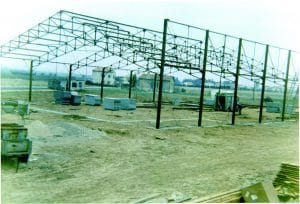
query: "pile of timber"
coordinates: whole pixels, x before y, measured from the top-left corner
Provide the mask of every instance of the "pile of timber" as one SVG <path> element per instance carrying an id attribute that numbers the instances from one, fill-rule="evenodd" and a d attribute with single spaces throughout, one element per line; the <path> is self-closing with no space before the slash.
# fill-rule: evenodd
<path id="1" fill-rule="evenodd" d="M 290 164 L 286 163 L 282 163 L 279 171 L 274 181 L 273 182 L 274 187 L 278 194 L 279 199 L 283 201 L 287 201 L 299 199 L 299 166 L 297 165 Z"/>
<path id="2" fill-rule="evenodd" d="M 207 197 L 194 200 L 190 201 L 193 203 L 239 203 L 243 202 L 242 191 L 240 190 L 236 190 L 232 191 L 226 192 L 219 194 Z"/>

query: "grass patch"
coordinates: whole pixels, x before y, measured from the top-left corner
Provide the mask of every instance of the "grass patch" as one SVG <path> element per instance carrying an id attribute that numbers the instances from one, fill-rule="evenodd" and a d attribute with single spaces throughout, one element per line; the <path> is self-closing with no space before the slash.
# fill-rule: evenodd
<path id="1" fill-rule="evenodd" d="M 72 115 L 64 115 L 63 117 L 64 119 L 73 120 L 86 120 L 87 118 L 87 117 L 74 114 L 70 114 Z"/>

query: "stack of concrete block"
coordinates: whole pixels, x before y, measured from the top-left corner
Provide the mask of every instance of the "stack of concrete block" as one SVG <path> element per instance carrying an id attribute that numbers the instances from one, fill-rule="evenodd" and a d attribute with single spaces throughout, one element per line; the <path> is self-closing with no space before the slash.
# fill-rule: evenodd
<path id="1" fill-rule="evenodd" d="M 76 105 L 80 105 L 81 103 L 81 98 L 80 94 L 77 93 L 79 92 L 69 92 L 71 91 L 57 90 L 59 91 L 55 91 L 54 94 L 55 103 L 58 104 L 70 105 L 68 104 Z"/>
<path id="2" fill-rule="evenodd" d="M 127 98 L 104 98 L 103 105 L 105 109 L 110 110 L 135 110 L 136 108 L 136 100 Z"/>
<path id="3" fill-rule="evenodd" d="M 71 102 L 71 93 L 70 91 L 58 90 L 59 91 L 54 91 L 53 95 L 55 100 L 55 103 L 58 104 L 70 104 Z"/>
<path id="4" fill-rule="evenodd" d="M 282 104 L 278 102 L 266 102 L 266 112 L 274 113 L 278 113 L 282 112 Z M 293 114 L 295 109 L 296 108 L 292 105 L 286 105 L 285 109 L 285 113 L 288 114 Z"/>
<path id="5" fill-rule="evenodd" d="M 71 104 L 74 105 L 80 105 L 81 103 L 81 95 L 77 93 L 79 92 L 73 92 L 72 90 L 71 95 Z"/>
<path id="6" fill-rule="evenodd" d="M 86 93 L 85 98 L 86 105 L 90 105 L 94 106 L 97 105 L 101 105 L 101 100 L 100 96 L 97 95 L 87 94 Z"/>
<path id="7" fill-rule="evenodd" d="M 27 138 L 28 130 L 23 125 L 19 125 L 14 123 L 9 123 L 3 124 L 2 122 L 1 127 L 1 157 L 18 157 L 19 162 L 27 162 L 32 150 L 32 141 Z"/>
<path id="8" fill-rule="evenodd" d="M 266 102 L 266 112 L 275 113 L 280 113 L 281 111 L 281 107 L 280 103 L 276 102 Z"/>

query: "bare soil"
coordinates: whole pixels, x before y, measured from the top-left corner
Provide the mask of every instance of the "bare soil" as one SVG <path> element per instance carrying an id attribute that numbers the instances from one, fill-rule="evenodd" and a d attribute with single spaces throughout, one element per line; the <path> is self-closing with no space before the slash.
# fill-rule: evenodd
<path id="1" fill-rule="evenodd" d="M 83 105 L 77 106 L 64 106 L 51 103 L 51 97 L 45 96 L 31 105 L 33 112 L 23 121 L 15 114 L 1 113 L 2 122 L 16 122 L 25 124 L 29 131 L 29 137 L 33 142 L 33 150 L 28 164 L 21 164 L 16 174 L 16 163 L 14 159 L 2 161 L 1 197 L 3 203 L 95 203 L 134 202 L 142 198 L 159 193 L 161 201 L 177 193 L 193 198 L 198 198 L 234 189 L 239 189 L 266 180 L 274 180 L 282 162 L 299 164 L 299 129 L 298 120 L 279 122 L 279 114 L 264 114 L 264 119 L 268 124 L 247 123 L 257 121 L 258 113 L 256 109 L 245 109 L 242 116 L 237 116 L 237 126 L 230 126 L 230 113 L 214 112 L 210 111 L 204 112 L 204 128 L 196 127 L 198 112 L 189 110 L 173 110 L 171 106 L 164 106 L 162 114 L 162 129 L 155 130 L 155 109 L 139 108 L 134 111 L 109 111 L 100 106 L 96 107 Z"/>

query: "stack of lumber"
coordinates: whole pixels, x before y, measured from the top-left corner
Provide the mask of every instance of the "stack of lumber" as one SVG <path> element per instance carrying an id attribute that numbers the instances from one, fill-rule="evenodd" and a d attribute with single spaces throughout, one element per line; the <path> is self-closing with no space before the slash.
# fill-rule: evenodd
<path id="1" fill-rule="evenodd" d="M 279 199 L 283 201 L 288 201 L 292 200 L 299 199 L 299 166 L 291 164 L 286 163 L 282 163 L 281 166 L 280 170 L 277 175 L 274 181 L 273 182 L 274 187 L 278 194 Z"/>
<path id="2" fill-rule="evenodd" d="M 190 202 L 195 203 L 238 203 L 243 202 L 243 200 L 241 190 L 236 190 L 232 191 L 226 192 L 219 194 L 215 195 L 204 198 L 193 200 Z"/>

